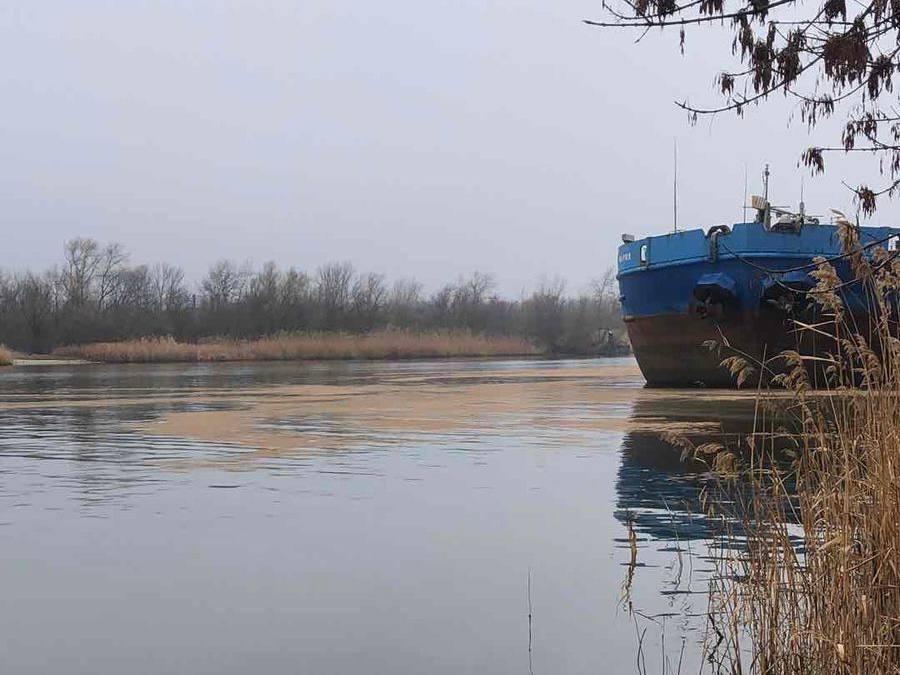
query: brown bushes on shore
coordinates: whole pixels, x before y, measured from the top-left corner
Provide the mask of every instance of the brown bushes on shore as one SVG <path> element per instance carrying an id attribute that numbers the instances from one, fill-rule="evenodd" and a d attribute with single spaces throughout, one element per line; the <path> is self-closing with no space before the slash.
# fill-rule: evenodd
<path id="1" fill-rule="evenodd" d="M 12 365 L 13 361 L 13 356 L 11 352 L 0 344 L 0 366 L 8 366 Z"/>
<path id="2" fill-rule="evenodd" d="M 474 335 L 466 332 L 444 332 L 416 333 L 386 330 L 363 335 L 336 333 L 304 334 L 286 334 L 252 340 L 214 340 L 193 344 L 175 341 L 171 338 L 156 338 L 119 342 L 97 343 L 56 349 L 55 355 L 108 363 L 192 362 L 380 359 L 403 359 L 531 355 L 538 352 L 524 339 L 516 337 Z"/>
<path id="3" fill-rule="evenodd" d="M 257 269 L 230 261 L 215 262 L 201 281 L 191 283 L 181 269 L 168 264 L 132 265 L 124 248 L 115 242 L 104 246 L 95 240 L 79 238 L 66 242 L 62 264 L 42 273 L 9 274 L 0 269 L 0 343 L 29 354 L 47 354 L 62 346 L 139 340 L 147 336 L 171 336 L 175 341 L 193 344 L 213 339 L 240 341 L 267 335 L 328 333 L 367 334 L 388 330 L 427 334 L 431 332 L 468 332 L 474 334 L 517 336 L 552 354 L 613 355 L 628 353 L 612 269 L 578 294 L 566 294 L 564 281 L 544 282 L 529 296 L 508 299 L 497 294 L 493 277 L 476 271 L 427 293 L 421 283 L 408 277 L 389 282 L 382 274 L 357 271 L 349 262 L 328 262 L 316 270 L 282 269 L 270 262 Z"/>
<path id="4" fill-rule="evenodd" d="M 869 325 L 859 325 L 847 307 L 846 285 L 829 263 L 820 260 L 811 275 L 819 282 L 809 297 L 819 315 L 815 321 L 796 322 L 798 330 L 812 330 L 831 347 L 816 357 L 788 351 L 775 358 L 788 366 L 785 373 L 775 378 L 793 393 L 788 405 L 777 408 L 783 419 L 792 420 L 787 428 L 770 413 L 762 413 L 756 431 L 745 439 L 743 453 L 721 450 L 733 460 L 742 456 L 741 466 L 722 485 L 732 485 L 724 500 L 711 500 L 715 510 L 736 517 L 742 531 L 724 548 L 712 586 L 710 612 L 712 648 L 710 658 L 720 671 L 768 674 L 823 673 L 859 674 L 900 672 L 900 341 L 896 336 L 898 303 L 895 293 L 900 284 L 900 261 L 884 250 L 875 251 L 870 261 L 863 256 L 852 224 L 843 221 L 841 234 L 857 278 L 854 285 L 870 304 Z M 826 391 L 810 392 L 810 364 L 825 366 Z M 764 371 L 773 363 L 744 364 Z"/>

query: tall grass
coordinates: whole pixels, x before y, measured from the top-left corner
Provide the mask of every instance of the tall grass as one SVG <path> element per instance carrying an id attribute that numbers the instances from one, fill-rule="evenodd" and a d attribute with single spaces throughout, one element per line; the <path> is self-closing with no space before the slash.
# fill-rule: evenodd
<path id="1" fill-rule="evenodd" d="M 774 380 L 792 392 L 774 411 L 761 404 L 756 428 L 739 449 L 717 449 L 717 461 L 727 468 L 727 499 L 710 499 L 711 508 L 739 518 L 741 548 L 723 548 L 710 599 L 710 660 L 720 672 L 774 674 L 815 673 L 900 673 L 900 342 L 897 338 L 897 291 L 900 287 L 900 262 L 883 250 L 863 256 L 853 225 L 840 221 L 840 233 L 855 276 L 854 287 L 865 292 L 870 308 L 868 316 L 852 315 L 847 304 L 847 285 L 828 262 L 820 260 L 813 274 L 818 284 L 808 297 L 818 319 L 793 319 L 796 330 L 815 334 L 825 348 L 819 354 L 783 353 L 764 363 L 753 364 L 739 355 L 725 360 L 735 374 L 773 370 L 777 361 L 784 367 Z M 811 373 L 824 377 L 824 390 L 814 391 L 810 386 Z M 761 389 L 760 404 L 769 403 L 769 393 Z"/>
<path id="2" fill-rule="evenodd" d="M 246 341 L 232 340 L 205 341 L 197 344 L 178 342 L 170 338 L 155 338 L 132 341 L 99 343 L 61 348 L 55 351 L 56 355 L 110 363 L 249 361 L 382 359 L 404 359 L 530 355 L 536 353 L 535 348 L 522 338 L 514 337 L 475 335 L 467 332 L 447 332 L 417 333 L 389 330 L 363 335 L 335 333 L 307 334 L 286 334 Z"/>
<path id="3" fill-rule="evenodd" d="M 4 346 L 0 345 L 0 367 L 5 366 L 9 366 L 13 364 L 13 357 L 12 352 L 5 348 Z"/>

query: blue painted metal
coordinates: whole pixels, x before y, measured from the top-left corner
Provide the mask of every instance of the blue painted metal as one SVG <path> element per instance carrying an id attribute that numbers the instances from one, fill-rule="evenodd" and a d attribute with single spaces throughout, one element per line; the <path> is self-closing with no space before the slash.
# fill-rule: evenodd
<path id="1" fill-rule="evenodd" d="M 746 261 L 767 269 L 784 270 L 808 264 L 816 256 L 832 257 L 841 253 L 836 227 L 831 225 L 806 225 L 798 233 L 767 230 L 760 222 L 733 224 L 730 234 L 719 233 L 716 261 L 711 260 L 710 243 L 704 231 L 697 229 L 649 237 L 621 245 L 618 250 L 618 276 L 623 313 L 627 317 L 687 312 L 697 284 L 704 275 L 725 275 L 733 280 L 733 292 L 740 303 L 749 308 L 758 302 L 764 289 L 764 280 L 774 283 L 766 274 L 751 266 Z M 880 240 L 900 233 L 900 229 L 887 227 L 865 227 L 860 229 L 862 244 Z M 796 283 L 804 277 L 791 272 L 783 281 Z M 838 264 L 839 272 L 845 268 L 845 264 Z"/>
<path id="2" fill-rule="evenodd" d="M 773 300 L 789 289 L 808 290 L 815 284 L 807 269 L 793 269 L 809 265 L 816 256 L 829 258 L 842 254 L 837 226 L 805 224 L 797 230 L 767 229 L 760 221 L 713 228 L 707 232 L 695 229 L 648 237 L 624 244 L 618 248 L 618 278 L 622 309 L 637 358 L 649 382 L 656 377 L 669 383 L 694 382 L 692 372 L 678 373 L 679 368 L 696 368 L 700 358 L 695 349 L 702 341 L 728 331 L 761 349 L 775 340 L 771 336 L 781 331 L 770 316 L 763 316 Z M 885 240 L 900 234 L 900 229 L 887 227 L 864 227 L 859 230 L 862 244 Z M 863 300 L 850 285 L 843 290 L 845 302 L 851 311 L 864 311 Z M 841 279 L 851 279 L 849 264 L 842 259 L 834 262 Z M 728 304 L 728 312 L 708 312 L 710 301 Z M 657 363 L 659 375 L 647 374 L 655 368 Z M 715 379 L 708 372 L 706 380 Z"/>

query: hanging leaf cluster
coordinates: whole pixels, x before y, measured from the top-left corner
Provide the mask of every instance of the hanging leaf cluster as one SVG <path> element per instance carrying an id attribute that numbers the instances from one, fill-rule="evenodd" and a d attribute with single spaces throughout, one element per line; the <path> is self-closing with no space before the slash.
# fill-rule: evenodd
<path id="1" fill-rule="evenodd" d="M 885 180 L 877 189 L 863 185 L 853 189 L 862 211 L 870 215 L 883 195 L 891 196 L 900 190 L 900 104 L 893 92 L 893 77 L 900 65 L 900 0 L 864 0 L 848 5 L 847 0 L 823 0 L 811 3 L 794 0 L 609 0 L 604 4 L 608 17 L 585 22 L 597 27 L 640 30 L 642 36 L 653 28 L 678 29 L 680 49 L 684 51 L 688 29 L 731 27 L 731 57 L 736 63 L 715 75 L 721 103 L 701 108 L 684 101 L 678 103 L 694 122 L 701 116 L 732 112 L 743 115 L 749 107 L 763 104 L 776 94 L 797 100 L 802 121 L 811 128 L 837 114 L 846 117 L 840 141 L 807 148 L 800 157 L 800 163 L 816 174 L 825 171 L 827 153 L 866 153 L 874 158 Z"/>

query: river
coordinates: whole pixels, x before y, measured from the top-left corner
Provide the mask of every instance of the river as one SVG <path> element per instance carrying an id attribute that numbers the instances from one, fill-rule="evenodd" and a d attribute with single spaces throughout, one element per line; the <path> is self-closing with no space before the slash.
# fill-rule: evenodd
<path id="1" fill-rule="evenodd" d="M 19 367 L 0 371 L 0 662 L 7 673 L 392 673 L 628 673 L 644 658 L 648 672 L 663 672 L 662 657 L 695 673 L 701 658 L 711 531 L 696 500 L 703 476 L 680 463 L 677 451 L 659 438 L 662 431 L 729 432 L 749 419 L 753 401 L 738 393 L 648 391 L 632 359 L 558 361 L 486 361 Z M 628 521 L 633 522 L 638 556 L 632 565 Z"/>

